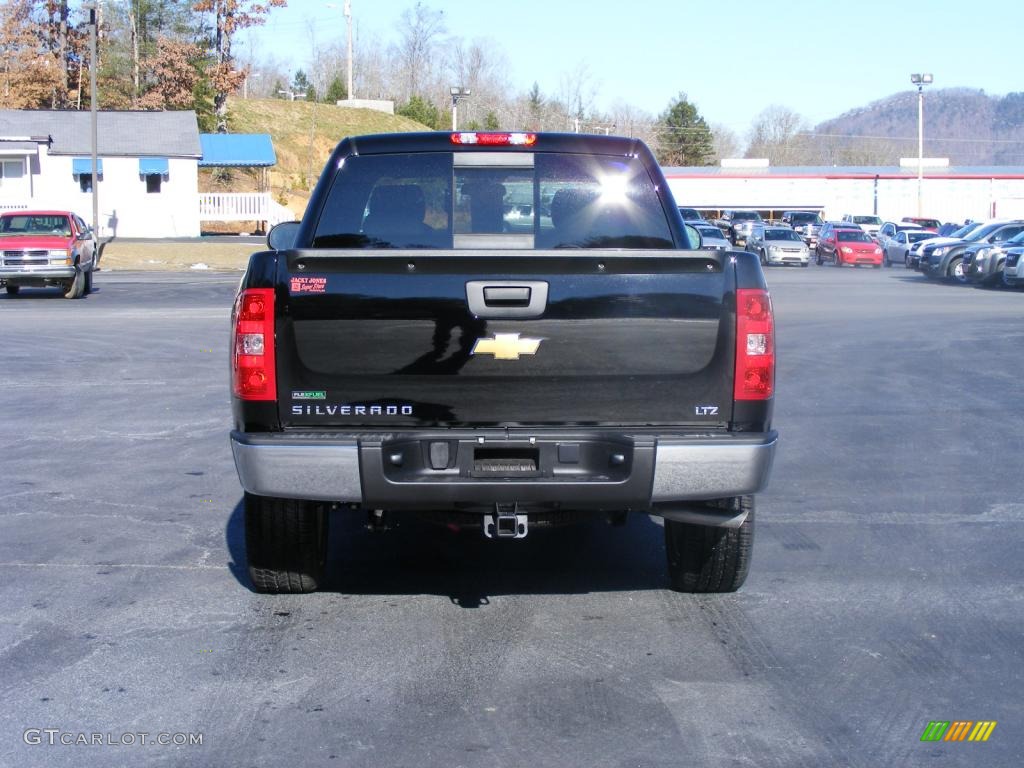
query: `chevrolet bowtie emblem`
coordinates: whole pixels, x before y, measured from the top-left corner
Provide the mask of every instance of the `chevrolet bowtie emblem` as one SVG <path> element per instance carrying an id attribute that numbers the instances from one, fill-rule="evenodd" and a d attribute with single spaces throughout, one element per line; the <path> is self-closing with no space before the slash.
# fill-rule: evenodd
<path id="1" fill-rule="evenodd" d="M 496 333 L 493 338 L 481 338 L 477 339 L 472 350 L 471 354 L 492 354 L 497 360 L 517 360 L 522 355 L 534 355 L 543 339 L 537 338 L 520 338 L 519 333 Z"/>

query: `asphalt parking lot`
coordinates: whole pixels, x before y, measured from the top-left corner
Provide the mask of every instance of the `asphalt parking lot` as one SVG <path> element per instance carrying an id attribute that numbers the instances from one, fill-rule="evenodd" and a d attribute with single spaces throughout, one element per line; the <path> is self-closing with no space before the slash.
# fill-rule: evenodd
<path id="1" fill-rule="evenodd" d="M 779 368 L 776 422 L 782 440 L 770 489 L 760 497 L 754 561 L 746 586 L 734 596 L 687 596 L 667 591 L 661 528 L 648 518 L 533 534 L 522 542 L 500 542 L 412 525 L 380 536 L 337 517 L 332 529 L 333 568 L 325 591 L 300 597 L 253 594 L 245 574 L 238 484 L 228 447 L 227 337 L 236 274 L 100 273 L 94 294 L 75 302 L 27 289 L 17 298 L 1 296 L 0 446 L 0 766 L 540 766 L 1020 766 L 1024 761 L 1024 519 L 1020 395 L 1024 372 L 1024 294 L 931 283 L 905 270 L 811 268 L 768 270 L 777 316 Z M 933 721 L 998 721 L 987 743 L 920 741 L 926 725 Z M 152 745 L 160 734 L 201 734 L 202 744 Z M 62 744 L 62 734 L 102 734 L 104 744 Z"/>

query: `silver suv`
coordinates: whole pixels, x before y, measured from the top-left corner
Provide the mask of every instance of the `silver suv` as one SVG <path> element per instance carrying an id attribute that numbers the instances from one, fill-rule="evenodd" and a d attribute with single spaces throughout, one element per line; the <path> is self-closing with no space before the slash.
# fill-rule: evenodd
<path id="1" fill-rule="evenodd" d="M 812 211 L 785 211 L 782 217 L 782 221 L 798 233 L 809 249 L 815 248 L 823 221 L 819 213 Z"/>

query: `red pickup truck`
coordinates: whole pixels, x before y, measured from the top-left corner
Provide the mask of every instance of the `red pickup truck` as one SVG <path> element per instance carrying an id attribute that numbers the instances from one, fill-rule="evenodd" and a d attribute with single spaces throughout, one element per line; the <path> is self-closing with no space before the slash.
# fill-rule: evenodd
<path id="1" fill-rule="evenodd" d="M 0 283 L 9 295 L 16 295 L 23 286 L 32 287 L 58 286 L 64 293 L 65 298 L 74 299 L 89 293 L 92 287 L 92 275 L 97 266 L 97 248 L 94 234 L 81 218 L 70 211 L 11 211 L 0 215 Z"/>

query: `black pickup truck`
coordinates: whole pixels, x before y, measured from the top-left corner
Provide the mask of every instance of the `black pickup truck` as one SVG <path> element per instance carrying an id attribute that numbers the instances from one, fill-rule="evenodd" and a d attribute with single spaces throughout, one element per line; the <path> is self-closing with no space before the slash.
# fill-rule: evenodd
<path id="1" fill-rule="evenodd" d="M 635 139 L 556 134 L 438 133 L 350 137 L 337 145 L 300 222 L 277 226 L 268 236 L 270 249 L 251 256 L 232 314 L 231 368 L 234 426 L 230 441 L 244 495 L 248 566 L 255 589 L 270 592 L 310 592 L 324 580 L 329 516 L 360 513 L 376 529 L 414 513 L 449 525 L 478 527 L 489 538 L 523 538 L 532 528 L 597 516 L 622 523 L 631 511 L 663 518 L 671 586 L 685 592 L 735 591 L 747 576 L 752 545 L 755 493 L 767 484 L 778 435 L 772 429 L 775 352 L 772 307 L 760 266 L 753 253 L 699 250 L 699 234 L 684 223 L 650 150 Z"/>

